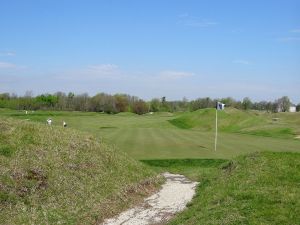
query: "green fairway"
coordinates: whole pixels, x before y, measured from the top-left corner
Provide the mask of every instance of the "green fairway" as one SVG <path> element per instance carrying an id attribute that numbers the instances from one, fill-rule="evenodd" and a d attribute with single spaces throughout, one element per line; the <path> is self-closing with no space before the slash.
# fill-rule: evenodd
<path id="1" fill-rule="evenodd" d="M 237 155 L 257 151 L 289 151 L 296 152 L 300 151 L 300 140 L 293 137 L 299 133 L 300 113 L 257 114 L 240 111 L 229 110 L 221 113 L 219 118 L 220 124 L 220 132 L 218 136 L 218 148 L 216 152 L 214 150 L 214 112 L 205 110 L 199 112 L 187 113 L 181 113 L 174 115 L 170 113 L 157 113 L 139 116 L 135 114 L 128 113 L 112 115 L 100 113 L 64 112 L 38 111 L 27 115 L 22 111 L 0 110 L 1 116 L 10 116 L 24 120 L 37 121 L 45 124 L 48 117 L 52 117 L 54 125 L 61 126 L 64 119 L 67 122 L 69 127 L 89 132 L 102 139 L 106 142 L 114 145 L 121 150 L 126 152 L 137 159 L 211 158 L 230 158 Z M 182 118 L 188 118 L 190 124 L 196 124 L 187 130 L 174 125 L 174 120 L 182 120 Z M 280 118 L 273 122 L 272 118 Z"/>

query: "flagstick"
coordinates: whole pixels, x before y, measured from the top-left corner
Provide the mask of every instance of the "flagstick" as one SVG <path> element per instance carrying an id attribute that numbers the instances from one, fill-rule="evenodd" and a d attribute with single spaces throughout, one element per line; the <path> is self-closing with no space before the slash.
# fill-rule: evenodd
<path id="1" fill-rule="evenodd" d="M 216 127 L 215 132 L 216 130 L 215 137 L 215 152 L 217 149 L 217 113 L 218 109 L 216 109 Z"/>

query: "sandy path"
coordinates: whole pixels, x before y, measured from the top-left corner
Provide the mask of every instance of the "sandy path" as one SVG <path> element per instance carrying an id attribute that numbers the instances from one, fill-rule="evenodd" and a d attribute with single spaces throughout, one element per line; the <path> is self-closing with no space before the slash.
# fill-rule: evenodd
<path id="1" fill-rule="evenodd" d="M 142 225 L 161 224 L 167 221 L 176 213 L 183 210 L 188 202 L 190 201 L 195 193 L 197 182 L 192 182 L 182 175 L 167 173 L 163 174 L 166 179 L 166 183 L 162 185 L 162 189 L 157 193 L 144 200 L 144 202 L 134 208 L 128 210 L 122 213 L 118 216 L 104 221 L 103 225 Z"/>

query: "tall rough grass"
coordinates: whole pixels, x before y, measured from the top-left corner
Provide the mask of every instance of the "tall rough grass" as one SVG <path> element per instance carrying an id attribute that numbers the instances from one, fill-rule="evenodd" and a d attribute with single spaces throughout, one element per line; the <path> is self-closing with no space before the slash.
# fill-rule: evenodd
<path id="1" fill-rule="evenodd" d="M 222 224 L 227 225 L 237 225 L 241 224 L 262 225 L 286 224 L 295 225 L 300 223 L 300 188 L 299 184 L 300 180 L 300 154 L 283 152 L 279 153 L 265 152 L 260 153 L 252 153 L 245 156 L 239 156 L 232 161 L 221 166 L 218 173 L 206 174 L 206 179 L 202 179 L 198 188 L 195 198 L 189 205 L 188 209 L 170 222 L 169 225 L 196 225 L 204 224 L 217 225 Z M 197 173 L 202 174 L 201 169 Z"/>
<path id="2" fill-rule="evenodd" d="M 93 136 L 73 130 L 55 126 L 51 127 L 45 125 L 1 118 L 0 123 L 0 224 L 93 224 L 100 221 L 105 217 L 111 216 L 129 205 L 134 201 L 130 196 L 134 193 L 142 195 L 157 184 L 156 174 L 145 166 L 135 160 L 128 158 L 125 154 L 102 143 Z"/>

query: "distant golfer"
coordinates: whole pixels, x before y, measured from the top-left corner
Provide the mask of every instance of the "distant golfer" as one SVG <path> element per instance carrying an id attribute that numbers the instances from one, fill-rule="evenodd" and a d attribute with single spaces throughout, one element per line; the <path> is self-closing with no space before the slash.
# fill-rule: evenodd
<path id="1" fill-rule="evenodd" d="M 52 123 L 52 119 L 50 118 L 47 119 L 47 123 L 50 127 Z"/>
<path id="2" fill-rule="evenodd" d="M 67 127 L 67 124 L 64 120 L 63 123 L 63 127 Z"/>

